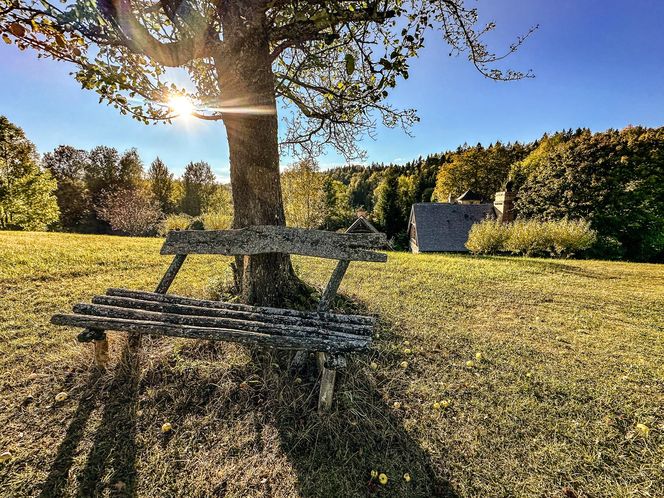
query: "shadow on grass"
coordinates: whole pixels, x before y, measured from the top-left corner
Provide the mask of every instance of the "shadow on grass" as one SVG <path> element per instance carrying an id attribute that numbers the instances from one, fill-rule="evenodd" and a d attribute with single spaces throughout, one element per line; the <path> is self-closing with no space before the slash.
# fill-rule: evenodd
<path id="1" fill-rule="evenodd" d="M 302 382 L 298 384 L 289 372 L 289 354 L 251 348 L 244 362 L 229 362 L 228 354 L 234 347 L 212 345 L 201 341 L 188 341 L 146 368 L 138 383 L 136 358 L 126 346 L 111 384 L 101 401 L 103 412 L 84 466 L 78 477 L 78 496 L 99 496 L 104 494 L 136 496 L 137 480 L 136 410 L 140 390 L 144 411 L 152 413 L 143 423 L 152 424 L 156 415 L 178 423 L 196 445 L 166 444 L 142 449 L 155 454 L 169 465 L 169 473 L 159 477 L 149 473 L 143 476 L 142 489 L 159 489 L 166 495 L 181 496 L 260 496 L 345 497 L 379 496 L 402 497 L 457 497 L 445 475 L 444 464 L 437 469 L 428 454 L 405 428 L 408 424 L 408 407 L 394 408 L 387 392 L 395 381 L 392 372 L 404 358 L 389 348 L 378 348 L 368 355 L 351 355 L 347 370 L 339 375 L 331 414 L 319 416 L 317 410 L 319 374 L 312 359 L 298 375 Z M 82 439 L 96 399 L 92 391 L 75 414 L 42 491 L 41 497 L 62 495 L 77 447 Z M 400 340 L 390 324 L 380 323 L 381 341 L 391 342 Z M 370 476 L 373 469 L 390 477 L 386 486 Z M 336 303 L 346 311 L 357 312 L 362 310 L 350 302 Z M 373 360 L 386 367 L 374 371 L 367 366 Z M 263 436 L 273 431 L 277 438 L 264 441 Z M 255 379 L 256 383 L 247 388 L 246 379 Z M 405 472 L 412 476 L 410 483 L 403 480 Z M 274 477 L 255 481 L 257 475 Z M 94 382 L 89 382 L 86 390 L 94 390 Z M 284 467 L 273 462 L 289 462 Z M 409 381 L 401 378 L 402 387 Z"/>
<path id="2" fill-rule="evenodd" d="M 94 370 L 84 388 L 78 408 L 69 426 L 65 437 L 59 448 L 54 462 L 40 494 L 40 498 L 63 496 L 78 445 L 85 436 L 85 430 L 92 414 L 101 397 L 106 398 L 100 423 L 93 437 L 92 444 L 84 469 L 78 474 L 78 496 L 85 497 L 100 496 L 108 485 L 103 478 L 112 473 L 113 479 L 111 486 L 123 496 L 135 496 L 136 472 L 135 468 L 136 454 L 136 445 L 135 441 L 138 376 L 137 354 L 131 352 L 137 347 L 136 343 L 127 343 L 124 348 L 113 379 L 108 389 L 102 394 L 98 382 L 101 376 L 100 371 Z"/>
<path id="3" fill-rule="evenodd" d="M 407 408 L 395 409 L 381 395 L 373 378 L 363 372 L 366 368 L 351 360 L 348 368 L 338 379 L 333 409 L 330 414 L 320 416 L 316 413 L 317 383 L 310 404 L 289 411 L 283 410 L 276 413 L 276 423 L 281 441 L 281 446 L 296 470 L 299 495 L 305 497 L 353 496 L 453 497 L 458 496 L 449 482 L 437 473 L 428 454 L 404 428 L 404 421 L 407 416 Z M 387 485 L 380 485 L 377 478 L 371 478 L 371 470 L 386 474 L 389 480 Z M 405 482 L 403 476 L 407 473 L 411 476 L 411 482 Z"/>
<path id="4" fill-rule="evenodd" d="M 573 264 L 576 261 L 588 261 L 582 259 L 546 258 L 544 257 L 540 258 L 532 257 L 527 259 L 527 264 L 542 270 L 550 271 L 599 280 L 613 280 L 619 278 L 599 271 L 595 271 Z M 518 256 L 482 255 L 480 256 L 466 256 L 469 258 L 478 258 L 495 261 L 503 261 L 506 259 L 521 259 Z"/>
<path id="5" fill-rule="evenodd" d="M 44 482 L 39 498 L 61 496 L 66 485 L 68 477 L 79 442 L 83 439 L 85 430 L 91 415 L 95 408 L 101 375 L 100 371 L 95 369 L 90 374 L 80 396 L 80 401 L 75 414 L 67 429 L 64 439 L 60 445 L 46 481 Z"/>
<path id="6" fill-rule="evenodd" d="M 219 476 L 232 475 L 209 483 L 208 494 L 223 496 L 229 489 L 232 496 L 252 495 L 258 488 L 262 496 L 341 497 L 387 496 L 394 497 L 457 497 L 442 468 L 436 469 L 429 454 L 406 429 L 409 407 L 396 409 L 386 393 L 395 380 L 389 370 L 400 370 L 398 364 L 405 359 L 400 352 L 374 350 L 369 354 L 350 355 L 347 369 L 339 373 L 332 412 L 322 416 L 317 413 L 319 374 L 313 354 L 297 374 L 289 373 L 291 354 L 250 348 L 250 360 L 243 364 L 237 363 L 223 374 L 229 381 L 225 386 L 210 390 L 211 380 L 202 372 L 173 376 L 172 370 L 168 376 L 170 392 L 187 389 L 187 404 L 171 401 L 172 418 L 181 420 L 193 416 L 207 417 L 201 411 L 216 410 L 222 420 L 221 427 L 243 427 L 236 437 L 246 441 L 233 447 L 219 445 L 216 450 L 232 457 L 243 455 L 245 473 L 267 477 L 261 481 L 245 482 L 244 488 L 236 486 L 244 478 L 229 470 L 219 471 Z M 179 361 L 223 362 L 228 358 L 221 348 L 190 342 L 177 352 Z M 400 341 L 391 325 L 383 322 L 380 326 L 381 341 Z M 165 379 L 163 364 L 145 375 L 152 387 Z M 346 301 L 334 303 L 346 312 L 362 312 L 357 304 Z M 388 485 L 381 485 L 371 474 L 372 469 L 389 477 Z M 385 367 L 375 371 L 368 364 L 375 360 Z M 266 435 L 273 432 L 277 435 L 276 447 Z M 254 387 L 247 387 L 245 379 L 257 379 Z M 399 372 L 402 387 L 410 381 Z M 407 472 L 413 478 L 406 483 L 403 477 Z M 281 462 L 282 458 L 290 463 L 284 467 Z"/>

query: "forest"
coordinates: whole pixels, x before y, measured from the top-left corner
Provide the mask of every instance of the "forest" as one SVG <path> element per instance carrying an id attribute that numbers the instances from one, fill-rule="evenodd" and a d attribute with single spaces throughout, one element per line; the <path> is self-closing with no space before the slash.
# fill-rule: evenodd
<path id="1" fill-rule="evenodd" d="M 281 180 L 288 225 L 331 230 L 344 230 L 361 213 L 387 234 L 396 250 L 407 248 L 407 223 L 413 202 L 447 202 L 469 189 L 481 195 L 484 202 L 492 202 L 494 194 L 510 181 L 518 195 L 516 206 L 519 220 L 566 220 L 587 222 L 598 235 L 596 244 L 585 256 L 597 258 L 663 262 L 664 258 L 664 128 L 631 127 L 594 133 L 587 129 L 567 130 L 545 135 L 531 143 L 464 144 L 455 150 L 422 156 L 402 164 L 349 165 L 321 171 L 315 159 L 305 159 L 283 168 Z M 178 179 L 159 157 L 146 168 L 136 149 L 121 152 L 104 144 L 87 151 L 63 144 L 40 156 L 21 128 L 0 115 L 0 229 L 153 235 L 175 228 L 229 228 L 232 221 L 232 200 L 229 186 L 218 182 L 209 163 L 191 161 Z"/>

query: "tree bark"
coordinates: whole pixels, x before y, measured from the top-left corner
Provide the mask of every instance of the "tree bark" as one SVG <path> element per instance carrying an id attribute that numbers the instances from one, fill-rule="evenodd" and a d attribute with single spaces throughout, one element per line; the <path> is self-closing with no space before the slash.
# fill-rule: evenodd
<path id="1" fill-rule="evenodd" d="M 223 59 L 216 59 L 215 64 L 222 98 L 221 107 L 229 145 L 231 182 L 234 207 L 233 228 L 240 228 L 253 225 L 285 225 L 285 220 L 279 174 L 278 124 L 268 37 L 267 23 L 255 0 L 236 0 L 223 3 L 221 15 L 225 41 L 229 47 Z M 236 282 L 241 285 L 241 298 L 249 304 L 279 305 L 296 280 L 288 254 L 262 254 L 236 259 Z"/>

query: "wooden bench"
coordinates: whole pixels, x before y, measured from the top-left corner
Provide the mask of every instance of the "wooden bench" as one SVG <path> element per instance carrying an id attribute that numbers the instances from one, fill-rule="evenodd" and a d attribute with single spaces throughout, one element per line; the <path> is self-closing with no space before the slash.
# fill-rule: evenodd
<path id="1" fill-rule="evenodd" d="M 345 354 L 367 350 L 371 344 L 375 319 L 369 316 L 329 313 L 329 308 L 351 261 L 386 262 L 387 255 L 370 250 L 385 246 L 385 234 L 348 234 L 274 226 L 256 226 L 241 229 L 217 231 L 188 230 L 169 232 L 160 254 L 176 255 L 154 292 L 149 292 L 112 288 L 105 295 L 93 297 L 91 304 L 75 304 L 72 314 L 55 314 L 51 320 L 52 324 L 86 328 L 77 338 L 82 342 L 95 341 L 95 359 L 103 362 L 108 348 L 105 334 L 107 330 L 154 335 L 237 342 L 281 349 L 315 352 L 322 372 L 318 411 L 326 411 L 331 407 L 336 371 L 346 365 Z M 197 299 L 166 294 L 188 254 L 252 255 L 263 253 L 286 253 L 339 260 L 323 293 L 316 311 L 303 311 Z"/>

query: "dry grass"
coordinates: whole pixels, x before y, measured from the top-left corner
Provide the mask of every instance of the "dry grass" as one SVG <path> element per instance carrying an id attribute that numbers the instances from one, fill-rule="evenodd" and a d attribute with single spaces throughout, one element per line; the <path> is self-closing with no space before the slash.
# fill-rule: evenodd
<path id="1" fill-rule="evenodd" d="M 49 316 L 112 286 L 152 289 L 169 262 L 158 254 L 159 240 L 0 232 L 0 451 L 10 451 L 13 459 L 0 465 L 0 496 L 228 496 L 320 497 L 384 496 L 664 496 L 664 266 L 599 262 L 391 254 L 387 265 L 353 263 L 341 289 L 357 306 L 380 316 L 381 326 L 373 354 L 353 361 L 341 381 L 332 415 L 321 418 L 315 412 L 317 388 L 314 368 L 301 373 L 302 383 L 294 383 L 283 357 L 232 345 L 145 338 L 138 368 L 119 335 L 112 335 L 113 366 L 103 374 L 93 372 L 90 349 L 75 342 L 76 331 L 50 326 Z M 210 276 L 223 272 L 223 258 L 192 257 L 175 283 L 173 292 L 203 297 Z M 297 269 L 312 284 L 322 286 L 332 268 L 332 262 L 298 258 Z M 386 473 L 391 481 L 384 487 L 369 480 L 372 468 Z M 175 431 L 165 437 L 159 429 L 164 421 L 172 422 Z M 451 407 L 434 411 L 433 402 L 449 399 Z M 637 422 L 650 427 L 649 437 L 637 434 Z M 63 403 L 53 401 L 60 390 L 70 395 Z M 414 478 L 409 484 L 400 479 L 405 471 Z"/>

